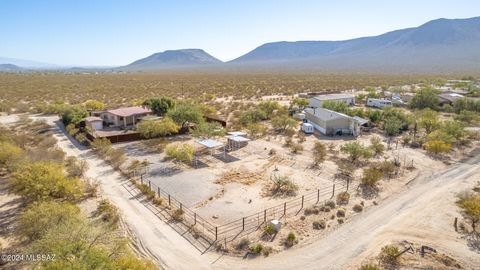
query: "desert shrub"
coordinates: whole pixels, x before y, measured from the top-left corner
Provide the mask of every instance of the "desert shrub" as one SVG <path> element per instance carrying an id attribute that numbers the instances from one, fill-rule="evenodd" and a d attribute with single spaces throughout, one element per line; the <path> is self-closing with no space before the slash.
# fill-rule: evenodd
<path id="1" fill-rule="evenodd" d="M 243 238 L 235 245 L 235 249 L 240 250 L 244 250 L 248 248 L 250 244 L 250 240 L 247 238 Z"/>
<path id="2" fill-rule="evenodd" d="M 118 149 L 110 148 L 107 152 L 105 157 L 108 162 L 115 168 L 117 169 L 126 161 L 125 152 L 123 149 L 119 148 Z"/>
<path id="3" fill-rule="evenodd" d="M 341 146 L 340 151 L 348 155 L 349 155 L 351 161 L 354 162 L 360 159 L 361 158 L 367 159 L 371 157 L 372 156 L 372 152 L 369 148 L 364 146 L 360 143 L 355 141 L 356 142 L 353 142 L 347 143 Z"/>
<path id="4" fill-rule="evenodd" d="M 337 221 L 339 224 L 343 224 L 344 223 L 344 219 L 342 218 L 338 218 Z"/>
<path id="5" fill-rule="evenodd" d="M 9 168 L 19 161 L 23 153 L 23 150 L 19 147 L 12 143 L 8 142 L 1 142 L 0 140 L 0 167 L 4 166 L 8 168 Z"/>
<path id="6" fill-rule="evenodd" d="M 346 214 L 344 209 L 338 209 L 336 213 L 336 216 L 339 217 L 345 217 L 345 213 Z"/>
<path id="7" fill-rule="evenodd" d="M 98 216 L 100 216 L 102 221 L 107 223 L 115 227 L 118 223 L 120 219 L 120 215 L 117 207 L 109 202 L 109 201 L 104 199 L 99 202 L 97 209 L 95 213 Z"/>
<path id="8" fill-rule="evenodd" d="M 325 161 L 327 154 L 327 148 L 325 144 L 321 142 L 315 142 L 312 153 L 313 153 L 314 164 L 317 166 Z"/>
<path id="9" fill-rule="evenodd" d="M 264 248 L 262 244 L 260 243 L 256 243 L 258 244 L 253 245 L 250 250 L 251 253 L 257 255 L 261 253 Z"/>
<path id="10" fill-rule="evenodd" d="M 79 133 L 75 135 L 75 138 L 80 144 L 85 145 L 87 144 L 88 140 L 88 139 L 84 133 Z"/>
<path id="11" fill-rule="evenodd" d="M 353 206 L 353 210 L 356 212 L 362 212 L 363 210 L 363 206 L 359 204 L 357 204 Z"/>
<path id="12" fill-rule="evenodd" d="M 175 109 L 176 105 L 176 104 L 175 100 L 169 97 L 162 97 L 160 98 L 154 97 L 146 99 L 142 104 L 148 107 L 156 114 L 160 116 L 164 115 L 168 112 Z"/>
<path id="13" fill-rule="evenodd" d="M 72 201 L 80 197 L 83 192 L 83 183 L 77 178 L 67 178 L 64 173 L 62 165 L 58 163 L 49 161 L 40 161 L 36 162 L 24 164 L 17 167 L 12 175 L 11 182 L 12 191 L 17 194 L 22 196 L 29 201 L 38 201 L 52 199 L 63 199 Z"/>
<path id="14" fill-rule="evenodd" d="M 289 147 L 292 153 L 295 154 L 300 153 L 304 149 L 302 145 L 301 144 L 292 142 Z"/>
<path id="15" fill-rule="evenodd" d="M 225 135 L 225 130 L 219 123 L 211 122 L 213 123 L 207 122 L 203 122 L 201 123 L 196 125 L 195 128 L 191 129 L 190 130 L 191 135 L 194 137 L 209 138 L 214 137 L 221 136 Z"/>
<path id="16" fill-rule="evenodd" d="M 269 119 L 270 119 L 275 111 L 280 109 L 281 107 L 279 103 L 275 101 L 261 101 L 257 106 L 260 111 L 264 112 L 268 120 Z"/>
<path id="17" fill-rule="evenodd" d="M 162 120 L 150 121 L 143 121 L 136 125 L 136 130 L 144 137 L 148 139 L 152 138 L 168 136 L 176 133 L 179 131 L 179 127 L 176 122 L 174 122 L 170 117 L 166 117 Z"/>
<path id="18" fill-rule="evenodd" d="M 381 155 L 383 154 L 385 150 L 385 146 L 384 145 L 381 141 L 381 139 L 377 136 L 375 136 L 370 139 L 371 146 L 370 147 L 372 150 L 375 156 Z"/>
<path id="19" fill-rule="evenodd" d="M 466 219 L 470 220 L 473 231 L 476 231 L 476 226 L 479 221 L 480 223 L 480 195 L 474 193 L 469 192 L 465 193 L 462 193 L 458 195 L 458 199 L 456 203 L 459 208 L 461 209 L 462 213 L 462 214 Z"/>
<path id="20" fill-rule="evenodd" d="M 191 162 L 193 159 L 194 150 L 193 146 L 187 143 L 171 143 L 166 146 L 165 151 L 166 155 L 171 158 L 184 162 Z"/>
<path id="21" fill-rule="evenodd" d="M 247 125 L 246 128 L 248 130 L 250 137 L 254 139 L 257 138 L 258 138 L 266 134 L 267 130 L 267 127 L 264 125 L 260 123 L 251 123 Z"/>
<path id="22" fill-rule="evenodd" d="M 268 225 L 264 227 L 264 233 L 269 234 L 267 235 L 272 235 L 278 232 L 276 230 L 274 226 L 275 225 L 269 224 Z"/>
<path id="23" fill-rule="evenodd" d="M 87 110 L 103 110 L 105 108 L 105 104 L 103 102 L 96 100 L 87 100 L 84 104 Z"/>
<path id="24" fill-rule="evenodd" d="M 379 270 L 381 269 L 377 266 L 373 264 L 364 264 L 360 266 L 359 270 Z"/>
<path id="25" fill-rule="evenodd" d="M 161 206 L 165 204 L 164 200 L 163 199 L 158 197 L 155 197 L 152 199 L 152 203 L 157 206 Z"/>
<path id="26" fill-rule="evenodd" d="M 334 209 L 336 206 L 335 202 L 332 200 L 330 200 L 326 202 L 325 205 L 332 209 Z"/>
<path id="27" fill-rule="evenodd" d="M 277 195 L 275 194 L 284 195 L 295 195 L 297 190 L 298 190 L 298 185 L 293 182 L 288 176 L 275 176 L 273 180 L 274 184 L 273 187 L 272 194 Z"/>
<path id="28" fill-rule="evenodd" d="M 400 253 L 399 248 L 393 245 L 388 245 L 383 247 L 382 248 L 382 249 L 379 256 L 379 260 L 384 264 L 389 265 L 398 265 Z"/>
<path id="29" fill-rule="evenodd" d="M 105 157 L 105 156 L 112 146 L 111 142 L 107 139 L 105 138 L 101 138 L 99 139 L 95 139 L 90 145 L 93 151 L 100 155 L 101 157 Z"/>
<path id="30" fill-rule="evenodd" d="M 289 116 L 288 114 L 284 114 L 276 116 L 271 120 L 271 121 L 273 128 L 277 130 L 282 133 L 290 129 L 294 129 L 297 124 L 297 121 Z"/>
<path id="31" fill-rule="evenodd" d="M 385 160 L 376 164 L 375 165 L 374 167 L 379 171 L 383 173 L 383 175 L 387 177 L 391 177 L 396 172 L 398 168 L 395 164 L 394 162 Z"/>
<path id="32" fill-rule="evenodd" d="M 325 220 L 316 220 L 315 222 L 314 220 L 312 224 L 313 228 L 313 229 L 317 230 L 324 229 L 326 228 L 326 224 Z"/>
<path id="33" fill-rule="evenodd" d="M 290 247 L 297 243 L 297 238 L 295 234 L 296 233 L 290 232 L 289 232 L 285 240 L 285 245 L 288 247 Z"/>
<path id="34" fill-rule="evenodd" d="M 79 131 L 79 129 L 73 124 L 72 123 L 68 124 L 65 128 L 65 129 L 68 135 L 72 136 L 73 138 Z"/>
<path id="35" fill-rule="evenodd" d="M 469 124 L 475 124 L 479 122 L 480 122 L 480 117 L 477 112 L 463 110 L 458 113 L 458 114 L 454 116 L 454 119 L 457 121 L 463 122 Z"/>
<path id="36" fill-rule="evenodd" d="M 417 92 L 414 97 L 410 100 L 409 106 L 412 108 L 419 109 L 423 109 L 427 108 L 434 109 L 439 105 L 439 102 L 438 91 L 432 88 L 428 87 L 429 88 L 424 88 Z"/>
<path id="37" fill-rule="evenodd" d="M 451 144 L 447 143 L 443 141 L 437 140 L 431 140 L 424 144 L 425 150 L 430 153 L 436 155 L 437 155 L 450 152 L 452 147 Z"/>
<path id="38" fill-rule="evenodd" d="M 240 121 L 244 126 L 248 126 L 248 125 L 253 123 L 257 123 L 268 118 L 266 113 L 258 109 L 254 109 L 256 110 L 249 110 L 242 113 L 240 117 Z"/>
<path id="39" fill-rule="evenodd" d="M 319 209 L 319 211 L 326 212 L 330 212 L 331 210 L 331 208 L 325 205 L 324 206 L 320 206 Z"/>
<path id="40" fill-rule="evenodd" d="M 425 129 L 426 134 L 430 134 L 433 130 L 437 129 L 440 125 L 440 124 L 438 116 L 438 112 L 432 110 L 428 108 L 423 110 L 416 112 L 417 122 L 420 127 Z"/>
<path id="41" fill-rule="evenodd" d="M 88 116 L 88 112 L 86 110 L 83 106 L 77 106 L 70 106 L 65 109 L 62 111 L 60 116 L 62 121 L 65 126 L 72 124 L 76 125 L 80 123 L 82 121 Z"/>
<path id="42" fill-rule="evenodd" d="M 69 177 L 83 177 L 89 167 L 87 161 L 83 160 L 80 160 L 72 156 L 65 158 L 65 165 L 67 173 Z"/>
<path id="43" fill-rule="evenodd" d="M 183 216 L 185 212 L 183 211 L 185 210 L 179 209 L 175 209 L 171 214 L 172 220 L 177 221 L 182 221 L 184 217 Z"/>
<path id="44" fill-rule="evenodd" d="M 339 193 L 336 198 L 336 201 L 338 205 L 344 205 L 348 204 L 350 198 L 350 194 L 346 191 Z"/>
<path id="45" fill-rule="evenodd" d="M 141 192 L 143 194 L 150 200 L 154 198 L 155 197 L 155 193 L 147 184 L 143 184 L 136 182 L 136 186 Z"/>
<path id="46" fill-rule="evenodd" d="M 29 241 L 33 241 L 41 238 L 50 228 L 71 222 L 76 222 L 79 220 L 80 210 L 76 205 L 65 202 L 46 201 L 32 204 L 20 215 L 18 226 L 20 235 Z"/>
<path id="47" fill-rule="evenodd" d="M 378 169 L 374 167 L 372 167 L 364 169 L 362 178 L 361 179 L 361 185 L 368 188 L 376 189 L 377 185 L 380 180 L 382 176 L 382 172 Z"/>
<path id="48" fill-rule="evenodd" d="M 199 107 L 193 104 L 181 104 L 177 106 L 176 107 L 176 108 L 167 112 L 167 116 L 168 116 L 174 121 L 182 128 L 186 128 L 189 124 L 198 124 L 204 121 L 202 112 Z"/>
<path id="49" fill-rule="evenodd" d="M 307 207 L 304 211 L 305 216 L 306 215 L 319 214 L 319 208 L 315 206 L 309 206 L 311 207 Z"/>

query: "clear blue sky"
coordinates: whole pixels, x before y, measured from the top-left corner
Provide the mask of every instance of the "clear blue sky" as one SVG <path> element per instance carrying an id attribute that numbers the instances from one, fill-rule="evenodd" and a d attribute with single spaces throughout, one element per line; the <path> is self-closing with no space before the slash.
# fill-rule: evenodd
<path id="1" fill-rule="evenodd" d="M 201 48 L 222 60 L 231 60 L 266 42 L 286 40 L 338 40 L 378 34 L 397 29 L 417 26 L 435 18 L 464 18 L 480 16 L 480 0 L 399 0 L 395 1 L 377 0 L 249 0 L 169 0 L 78 0 L 0 0 L 0 57 L 20 58 L 65 65 L 123 65 L 151 54 L 169 49 Z"/>

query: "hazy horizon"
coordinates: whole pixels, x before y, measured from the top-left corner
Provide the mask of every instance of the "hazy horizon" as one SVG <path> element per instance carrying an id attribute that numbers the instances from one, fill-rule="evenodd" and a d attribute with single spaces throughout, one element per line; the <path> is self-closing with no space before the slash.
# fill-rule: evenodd
<path id="1" fill-rule="evenodd" d="M 396 3 L 371 0 L 358 3 L 354 1 L 338 1 L 334 3 L 321 3 L 304 0 L 300 1 L 255 1 L 251 0 L 233 2 L 203 1 L 162 2 L 144 1 L 93 1 L 67 2 L 55 0 L 45 1 L 20 1 L 0 1 L 0 35 L 3 39 L 0 45 L 0 57 L 16 58 L 60 65 L 77 66 L 114 66 L 125 65 L 140 58 L 162 51 L 190 48 L 200 48 L 223 61 L 232 60 L 267 42 L 309 40 L 341 40 L 382 34 L 389 31 L 418 26 L 430 20 L 441 18 L 466 18 L 478 16 L 475 12 L 480 9 L 480 3 L 466 0 L 441 2 L 430 0 L 419 2 L 411 0 Z"/>

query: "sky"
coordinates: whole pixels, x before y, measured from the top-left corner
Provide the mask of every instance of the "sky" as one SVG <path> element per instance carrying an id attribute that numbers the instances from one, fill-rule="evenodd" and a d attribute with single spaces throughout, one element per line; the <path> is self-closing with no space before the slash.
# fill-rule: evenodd
<path id="1" fill-rule="evenodd" d="M 171 49 L 200 48 L 223 61 L 232 60 L 267 42 L 307 40 L 341 40 L 365 36 L 371 36 L 398 29 L 418 26 L 430 20 L 441 18 L 466 18 L 480 16 L 480 0 L 400 0 L 396 1 L 374 0 L 191 0 L 49 0 L 0 0 L 0 57 L 20 58 L 61 65 L 92 66 L 111 66 L 124 65 L 157 52 Z"/>

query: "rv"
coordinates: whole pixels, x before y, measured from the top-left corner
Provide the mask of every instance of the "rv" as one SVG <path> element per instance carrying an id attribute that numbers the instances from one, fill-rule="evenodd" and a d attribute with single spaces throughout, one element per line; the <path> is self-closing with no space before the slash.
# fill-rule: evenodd
<path id="1" fill-rule="evenodd" d="M 366 105 L 370 107 L 383 108 L 386 106 L 390 106 L 392 105 L 392 101 L 384 99 L 382 99 L 368 98 L 367 103 Z"/>
<path id="2" fill-rule="evenodd" d="M 313 134 L 314 132 L 314 128 L 312 124 L 308 123 L 303 123 L 301 127 L 301 130 L 306 134 Z"/>

